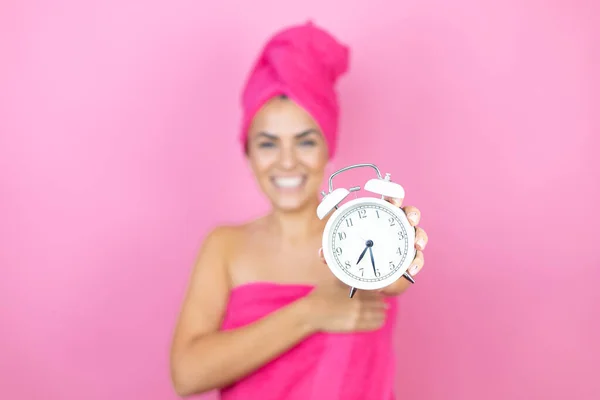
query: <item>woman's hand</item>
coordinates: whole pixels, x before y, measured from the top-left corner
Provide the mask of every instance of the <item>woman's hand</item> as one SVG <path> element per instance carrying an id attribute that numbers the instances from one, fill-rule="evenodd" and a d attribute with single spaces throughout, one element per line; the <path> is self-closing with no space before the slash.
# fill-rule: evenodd
<path id="1" fill-rule="evenodd" d="M 416 253 L 412 263 L 406 272 L 413 277 L 421 271 L 424 265 L 424 250 L 428 242 L 428 236 L 424 229 L 418 226 L 421 219 L 421 213 L 419 209 L 413 206 L 408 206 L 402 207 L 403 199 L 389 198 L 384 199 L 403 210 L 407 216 L 409 223 L 415 227 L 415 243 Z M 404 292 L 412 283 L 404 277 L 402 277 L 385 288 L 378 290 L 383 294 L 391 296 L 395 296 Z M 321 249 L 319 252 L 322 263 L 326 263 Z"/>
<path id="2" fill-rule="evenodd" d="M 348 287 L 337 281 L 330 281 L 318 286 L 302 300 L 307 305 L 305 314 L 311 331 L 322 332 L 349 332 L 377 330 L 385 323 L 387 304 L 384 294 L 374 291 L 358 291 L 353 298 L 348 298 Z"/>
<path id="3" fill-rule="evenodd" d="M 416 252 L 415 257 L 412 262 L 407 271 L 413 278 L 416 275 L 422 270 L 424 263 L 424 250 L 428 242 L 428 236 L 424 229 L 418 226 L 421 219 L 421 213 L 419 209 L 413 206 L 408 206 L 402 207 L 403 199 L 389 198 L 384 199 L 403 210 L 407 216 L 409 223 L 415 227 L 415 246 Z M 393 296 L 403 293 L 412 283 L 403 277 L 390 285 L 380 290 L 384 294 Z"/>

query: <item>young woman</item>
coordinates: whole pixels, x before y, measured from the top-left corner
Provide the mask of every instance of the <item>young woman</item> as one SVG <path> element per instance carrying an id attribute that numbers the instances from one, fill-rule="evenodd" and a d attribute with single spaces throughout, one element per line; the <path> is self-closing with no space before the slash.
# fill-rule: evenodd
<path id="1" fill-rule="evenodd" d="M 320 247 L 325 221 L 315 215 L 326 165 L 335 152 L 338 115 L 335 82 L 347 69 L 348 49 L 312 22 L 278 32 L 266 45 L 251 72 L 243 94 L 244 118 L 241 134 L 242 144 L 259 186 L 272 204 L 272 210 L 261 218 L 236 226 L 219 226 L 208 234 L 199 253 L 174 334 L 171 352 L 171 371 L 174 388 L 181 397 L 219 389 L 222 399 L 338 399 L 389 400 L 394 398 L 395 365 L 393 339 L 397 307 L 395 298 L 412 284 L 404 277 L 380 291 L 360 291 L 351 299 L 348 295 L 348 288 L 336 279 L 325 265 Z M 414 277 L 423 266 L 423 251 L 428 239 L 425 231 L 417 226 L 421 213 L 414 207 L 405 205 L 404 210 L 416 229 L 417 254 L 408 272 Z M 403 199 L 388 199 L 401 208 Z"/>

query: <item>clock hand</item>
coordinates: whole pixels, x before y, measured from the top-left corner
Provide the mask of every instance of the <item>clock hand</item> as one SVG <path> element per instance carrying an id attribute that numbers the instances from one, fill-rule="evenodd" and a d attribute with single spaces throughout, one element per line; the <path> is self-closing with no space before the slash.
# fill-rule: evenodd
<path id="1" fill-rule="evenodd" d="M 366 246 L 362 253 L 361 254 L 356 264 L 357 264 L 361 261 L 365 254 L 368 248 L 369 249 L 373 244 L 374 243 L 370 240 L 366 241 Z"/>
<path id="2" fill-rule="evenodd" d="M 356 264 L 359 264 L 362 259 L 364 256 L 366 252 L 369 247 L 367 246 L 360 255 Z"/>
<path id="3" fill-rule="evenodd" d="M 369 246 L 368 248 L 369 248 L 370 255 L 373 268 L 373 269 L 375 276 L 377 276 L 377 272 L 376 271 L 374 259 L 372 249 L 373 248 Z"/>

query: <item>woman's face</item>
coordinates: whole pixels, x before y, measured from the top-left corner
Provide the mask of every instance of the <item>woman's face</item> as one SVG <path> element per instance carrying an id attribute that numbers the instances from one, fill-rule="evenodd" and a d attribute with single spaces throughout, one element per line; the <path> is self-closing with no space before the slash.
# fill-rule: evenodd
<path id="1" fill-rule="evenodd" d="M 302 208 L 310 202 L 314 202 L 320 187 L 328 157 L 327 145 L 317 124 L 308 113 L 289 99 L 277 97 L 269 101 L 255 116 L 249 129 L 248 142 L 248 156 L 251 167 L 261 188 L 276 208 L 291 211 Z"/>

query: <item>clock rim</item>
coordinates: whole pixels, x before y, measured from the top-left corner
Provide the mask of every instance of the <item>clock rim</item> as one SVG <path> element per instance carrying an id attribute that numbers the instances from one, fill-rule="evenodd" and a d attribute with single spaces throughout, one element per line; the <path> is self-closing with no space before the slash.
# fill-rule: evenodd
<path id="1" fill-rule="evenodd" d="M 323 254 L 328 267 L 335 277 L 347 285 L 362 290 L 377 290 L 390 285 L 402 277 L 412 262 L 416 254 L 416 250 L 414 246 L 416 233 L 415 228 L 411 226 L 403 210 L 387 201 L 379 198 L 367 197 L 360 197 L 349 201 L 345 203 L 333 212 L 327 222 L 323 232 L 322 242 Z M 409 254 L 405 259 L 404 264 L 393 274 L 386 278 L 379 281 L 371 282 L 364 282 L 355 279 L 341 270 L 336 261 L 331 248 L 332 239 L 331 234 L 335 221 L 349 209 L 368 204 L 373 204 L 382 206 L 398 217 L 398 218 L 405 227 L 408 235 L 409 245 Z"/>

